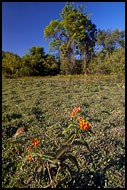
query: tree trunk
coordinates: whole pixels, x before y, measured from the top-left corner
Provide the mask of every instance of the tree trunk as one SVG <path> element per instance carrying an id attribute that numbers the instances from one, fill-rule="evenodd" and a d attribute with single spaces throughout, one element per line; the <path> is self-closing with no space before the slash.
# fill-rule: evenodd
<path id="1" fill-rule="evenodd" d="M 75 56 L 75 52 L 74 51 L 75 49 L 74 44 L 75 46 L 74 41 L 72 41 L 72 74 L 76 74 L 76 65 Z"/>
<path id="2" fill-rule="evenodd" d="M 84 73 L 87 74 L 88 60 L 88 54 L 87 50 L 84 50 L 83 60 L 84 68 Z"/>

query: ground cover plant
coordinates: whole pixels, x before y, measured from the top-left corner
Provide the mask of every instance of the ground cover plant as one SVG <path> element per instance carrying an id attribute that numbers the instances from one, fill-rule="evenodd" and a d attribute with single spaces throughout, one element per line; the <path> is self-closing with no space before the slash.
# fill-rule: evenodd
<path id="1" fill-rule="evenodd" d="M 103 75 L 91 76 L 84 75 L 78 76 L 73 76 L 69 76 L 45 77 L 46 78 L 37 77 L 14 79 L 3 79 L 2 82 L 2 187 L 11 188 L 17 187 L 18 188 L 43 188 L 47 186 L 53 187 L 53 185 L 59 188 L 63 187 L 67 188 L 72 187 L 78 188 L 91 187 L 116 188 L 118 187 L 125 188 L 125 81 L 123 77 L 119 76 L 107 76 Z M 83 127 L 82 118 L 75 124 L 83 135 L 85 146 L 78 142 L 75 146 L 68 150 L 67 154 L 72 155 L 76 160 L 67 159 L 65 165 L 70 167 L 64 171 L 58 171 L 58 167 L 52 167 L 51 172 L 52 180 L 57 182 L 56 184 L 52 183 L 49 174 L 48 168 L 43 167 L 43 163 L 39 156 L 33 156 L 40 152 L 44 155 L 54 156 L 65 142 L 71 144 L 74 133 L 66 129 L 73 122 L 74 118 L 80 116 L 81 116 L 91 124 L 90 128 L 93 133 L 88 130 L 79 129 Z M 20 134 L 14 140 L 13 136 L 18 128 L 23 127 L 23 126 L 27 127 L 28 131 Z M 66 152 L 59 151 L 60 154 L 66 157 Z M 80 108 L 75 115 L 76 108 Z M 52 157 L 45 157 L 46 161 Z M 70 174 L 72 170 L 72 176 Z"/>

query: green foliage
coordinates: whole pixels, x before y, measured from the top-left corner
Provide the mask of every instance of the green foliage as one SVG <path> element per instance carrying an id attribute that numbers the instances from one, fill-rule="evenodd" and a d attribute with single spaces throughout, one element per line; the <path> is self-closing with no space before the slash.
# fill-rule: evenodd
<path id="1" fill-rule="evenodd" d="M 63 145 L 58 151 L 57 149 L 56 155 L 56 159 L 57 159 L 66 151 L 70 149 L 70 146 L 68 145 Z"/>
<path id="2" fill-rule="evenodd" d="M 47 74 L 48 75 L 57 75 L 59 72 L 59 61 L 57 61 L 54 55 L 47 54 L 45 57 L 45 64 L 47 67 L 47 71 L 48 69 Z"/>
<path id="3" fill-rule="evenodd" d="M 10 76 L 16 77 L 21 76 L 22 70 L 22 69 L 24 66 L 22 59 L 16 54 L 8 52 L 4 52 L 2 56 L 2 72 L 5 77 L 12 77 Z"/>
<path id="4" fill-rule="evenodd" d="M 90 63 L 89 68 L 89 72 L 92 73 L 96 73 L 111 74 L 115 73 L 120 74 L 124 74 L 125 72 L 125 49 L 123 48 L 119 48 L 115 50 L 114 50 L 112 54 L 102 52 L 102 51 L 97 53 L 96 55 Z"/>
<path id="5" fill-rule="evenodd" d="M 13 77 L 32 76 L 40 76 L 53 75 L 57 75 L 59 72 L 59 61 L 57 61 L 54 55 L 46 54 L 45 55 L 44 48 L 42 47 L 33 47 L 29 49 L 29 52 L 28 52 L 21 57 L 18 56 L 18 55 L 8 52 L 4 52 L 2 58 L 2 71 L 4 76 L 7 77 Z"/>
<path id="6" fill-rule="evenodd" d="M 56 187 L 58 184 L 59 186 L 60 181 L 58 181 L 58 174 L 59 176 L 61 172 L 66 172 L 66 168 L 72 177 L 73 177 L 73 171 L 72 171 L 70 163 L 73 164 L 78 170 L 79 173 L 80 169 L 80 168 L 77 160 L 75 156 L 71 154 L 70 153 L 71 149 L 76 145 L 81 146 L 87 146 L 88 150 L 90 148 L 86 142 L 81 143 L 83 142 L 79 139 L 80 136 L 81 138 L 82 134 L 79 134 L 80 129 L 79 128 L 79 124 L 77 121 L 77 127 L 76 124 L 77 119 L 76 118 L 71 119 L 70 117 L 72 123 L 65 130 L 65 128 L 61 134 L 70 132 L 71 133 L 71 137 L 70 139 L 70 134 L 68 139 L 64 141 L 60 148 L 54 152 L 45 153 L 39 146 L 39 142 L 37 138 L 31 141 L 31 144 L 34 146 L 29 145 L 27 148 L 29 152 L 29 153 L 27 156 L 24 152 L 25 155 L 23 159 L 22 160 L 21 167 L 24 167 L 27 163 L 27 162 L 32 165 L 36 159 L 36 163 L 38 166 L 37 173 L 39 173 L 42 171 L 43 171 L 43 175 L 46 176 L 46 168 L 49 176 L 50 181 L 49 186 L 50 187 Z M 26 142 L 21 140 L 16 140 L 15 142 L 19 144 L 27 144 L 27 140 Z M 81 109 L 80 107 L 78 108 L 76 107 L 73 109 L 75 113 L 75 118 L 76 116 L 77 112 Z M 55 168 L 56 169 L 56 173 L 51 170 Z M 73 125 L 73 123 L 75 123 L 75 128 Z M 13 141 L 9 143 L 14 143 L 14 141 Z M 85 124 L 84 122 L 84 127 L 86 127 Z M 79 140 L 74 140 L 78 138 Z M 70 162 L 69 164 L 68 162 L 69 160 Z M 40 164 L 41 162 L 41 166 Z"/>
<path id="7" fill-rule="evenodd" d="M 77 5 L 77 10 L 74 6 L 74 3 L 66 3 L 65 7 L 62 10 L 60 14 L 62 21 L 58 20 L 51 21 L 49 25 L 45 29 L 44 34 L 47 39 L 52 39 L 50 46 L 50 51 L 58 51 L 60 56 L 60 74 L 68 74 L 83 73 L 92 72 L 90 73 L 98 72 L 108 74 L 115 72 L 117 73 L 120 68 L 120 72 L 124 72 L 124 64 L 120 63 L 124 61 L 124 54 L 122 53 L 122 61 L 119 59 L 115 50 L 121 48 L 121 49 L 125 48 L 125 32 L 118 29 L 114 30 L 108 29 L 107 31 L 99 29 L 97 32 L 96 26 L 89 18 L 89 16 L 84 12 L 86 7 Z M 95 45 L 97 45 L 97 49 L 101 52 L 95 52 Z M 77 55 L 81 57 L 80 60 L 76 60 Z M 113 54 L 114 55 L 108 55 Z"/>
<path id="8" fill-rule="evenodd" d="M 48 38 L 51 38 L 55 36 L 58 31 L 59 31 L 60 27 L 59 19 L 55 20 L 52 20 L 49 25 L 49 26 L 46 27 L 44 31 L 44 36 L 48 41 Z"/>
<path id="9" fill-rule="evenodd" d="M 73 74 L 77 73 L 76 64 L 76 55 L 77 47 L 80 51 L 81 52 L 79 53 L 84 55 L 83 59 L 85 59 L 84 63 L 85 65 L 85 71 L 86 69 L 86 65 L 88 62 L 88 60 L 86 60 L 86 56 L 87 56 L 89 60 L 91 56 L 91 54 L 95 45 L 96 29 L 96 25 L 92 23 L 90 19 L 89 21 L 89 16 L 83 11 L 87 8 L 83 6 L 78 6 L 76 10 L 76 8 L 74 8 L 74 3 L 70 3 L 70 4 L 66 3 L 65 7 L 62 9 L 62 13 L 60 15 L 62 19 L 62 21 L 56 20 L 52 20 L 49 25 L 49 26 L 46 27 L 44 31 L 44 35 L 46 39 L 53 39 L 50 43 L 50 52 L 51 50 L 56 51 L 58 51 L 60 55 L 61 64 L 60 69 L 62 74 Z"/>
<path id="10" fill-rule="evenodd" d="M 47 68 L 44 63 L 44 55 L 45 57 L 44 48 L 42 47 L 33 47 L 29 49 L 29 53 L 28 51 L 25 55 L 24 54 L 22 58 L 24 62 L 24 64 L 28 66 L 30 70 L 30 75 L 35 76 L 40 75 L 44 75 L 44 74 L 47 70 Z"/>
<path id="11" fill-rule="evenodd" d="M 62 134 L 63 134 L 71 130 L 77 128 L 72 124 L 71 123 L 68 127 L 63 130 Z"/>
<path id="12" fill-rule="evenodd" d="M 69 159 L 72 163 L 73 164 L 77 167 L 79 173 L 80 170 L 79 165 L 77 161 L 76 157 L 75 157 L 71 154 L 67 154 L 62 157 L 62 162 L 66 160 L 67 159 Z"/>
<path id="13" fill-rule="evenodd" d="M 108 31 L 102 30 L 99 29 L 98 31 L 97 38 L 97 42 L 98 48 L 102 48 L 102 51 L 107 51 L 105 52 L 111 53 L 116 49 L 119 47 L 121 48 L 125 48 L 125 31 L 123 30 L 124 31 L 119 31 L 119 29 L 114 30 L 114 31 L 110 29 L 106 30 Z"/>
<path id="14" fill-rule="evenodd" d="M 36 147 L 39 143 L 38 139 L 36 139 L 33 141 L 31 141 L 31 143 L 36 149 L 29 153 L 28 157 L 29 163 L 33 164 L 31 160 L 35 159 L 36 156 L 38 161 L 38 159 L 43 163 L 42 167 L 38 169 L 40 171 L 45 168 L 47 169 L 50 181 L 49 186 L 50 187 L 55 187 L 61 182 L 57 180 L 59 174 L 63 171 L 65 172 L 65 169 L 67 169 L 72 177 L 73 177 L 72 171 L 70 165 L 65 161 L 69 160 L 73 165 L 77 167 L 79 173 L 80 170 L 78 162 L 76 158 L 76 157 L 69 153 L 73 146 L 77 145 L 80 146 L 85 146 L 90 150 L 87 142 L 81 140 L 82 133 L 79 134 L 79 123 L 78 123 L 76 118 L 73 118 L 71 121 L 72 123 L 67 128 L 63 130 L 62 134 L 69 132 L 71 133 L 71 137 L 69 134 L 69 138 L 63 142 L 63 145 L 54 153 L 45 154 L 40 152 L 40 150 L 36 148 Z M 75 117 L 76 117 L 77 112 L 81 109 L 80 107 L 76 107 L 73 109 L 75 113 Z M 51 172 L 52 167 L 53 168 L 57 168 L 57 171 L 55 175 L 53 175 L 51 174 L 55 172 Z M 83 129 L 84 129 L 88 130 L 89 128 L 89 126 L 88 125 L 88 129 L 86 129 L 86 123 L 84 123 Z M 25 158 L 23 158 L 23 163 L 27 161 L 25 156 Z M 73 123 L 75 123 L 75 128 L 73 125 Z M 43 173 L 45 176 L 45 171 Z M 30 150 L 32 149 L 30 146 Z M 77 139 L 78 137 L 78 140 L 74 140 Z M 77 127 L 76 125 L 77 122 Z M 35 143 L 36 140 L 36 145 Z M 74 131 L 72 130 L 74 129 Z M 21 143 L 20 141 L 19 143 Z M 34 145 L 33 143 L 34 141 Z M 72 132 L 73 131 L 73 134 Z"/>

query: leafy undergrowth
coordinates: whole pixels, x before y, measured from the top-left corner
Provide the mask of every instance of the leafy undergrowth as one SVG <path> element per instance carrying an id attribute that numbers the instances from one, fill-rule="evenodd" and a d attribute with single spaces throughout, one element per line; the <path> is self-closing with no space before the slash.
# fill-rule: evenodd
<path id="1" fill-rule="evenodd" d="M 81 146 L 77 146 L 75 149 L 71 150 L 77 159 L 79 164 L 80 170 L 79 174 L 72 164 L 71 168 L 73 171 L 73 176 L 71 179 L 69 173 L 59 175 L 59 181 L 58 188 L 64 187 L 69 188 L 73 187 L 78 188 L 92 187 L 113 188 L 125 188 L 125 80 L 116 76 L 86 77 L 88 76 L 83 77 L 62 77 L 40 78 L 8 79 L 3 79 L 2 84 L 2 187 L 11 188 L 17 187 L 18 188 L 43 188 L 48 182 L 48 173 L 43 174 L 40 168 L 41 164 L 38 160 L 34 160 L 33 164 L 26 163 L 22 166 L 22 159 L 28 155 L 27 147 L 29 146 L 31 140 L 38 137 L 39 143 L 38 148 L 46 153 L 53 153 L 58 149 L 59 149 L 63 141 L 63 137 L 58 137 L 60 132 L 67 127 L 70 117 L 69 113 L 75 106 L 78 107 L 80 106 L 85 118 L 91 123 L 91 128 L 95 135 L 86 133 L 84 137 L 89 146 L 91 151 L 87 151 L 87 147 Z M 23 143 L 13 143 L 13 136 L 17 129 L 25 125 L 28 129 L 28 132 L 20 134 L 17 138 L 17 140 L 23 140 Z"/>

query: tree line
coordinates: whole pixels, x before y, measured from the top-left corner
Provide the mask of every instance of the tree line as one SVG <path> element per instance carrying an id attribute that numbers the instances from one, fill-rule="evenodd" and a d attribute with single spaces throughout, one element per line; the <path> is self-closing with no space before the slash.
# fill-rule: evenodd
<path id="1" fill-rule="evenodd" d="M 48 26 L 44 30 L 44 36 L 46 40 L 52 40 L 49 44 L 49 51 L 54 53 L 54 55 L 50 54 L 46 54 L 43 47 L 31 47 L 28 52 L 21 57 L 13 53 L 9 52 L 2 52 L 2 71 L 5 76 L 42 76 L 62 74 L 69 75 L 67 74 L 100 73 L 110 74 L 113 73 L 124 73 L 125 69 L 125 31 L 119 31 L 119 29 L 114 30 L 110 29 L 106 30 L 97 29 L 97 26 L 90 20 L 90 16 L 85 13 L 86 7 L 77 5 L 77 8 L 74 7 L 74 3 L 67 3 L 60 14 L 61 19 L 53 20 L 52 19 Z"/>

